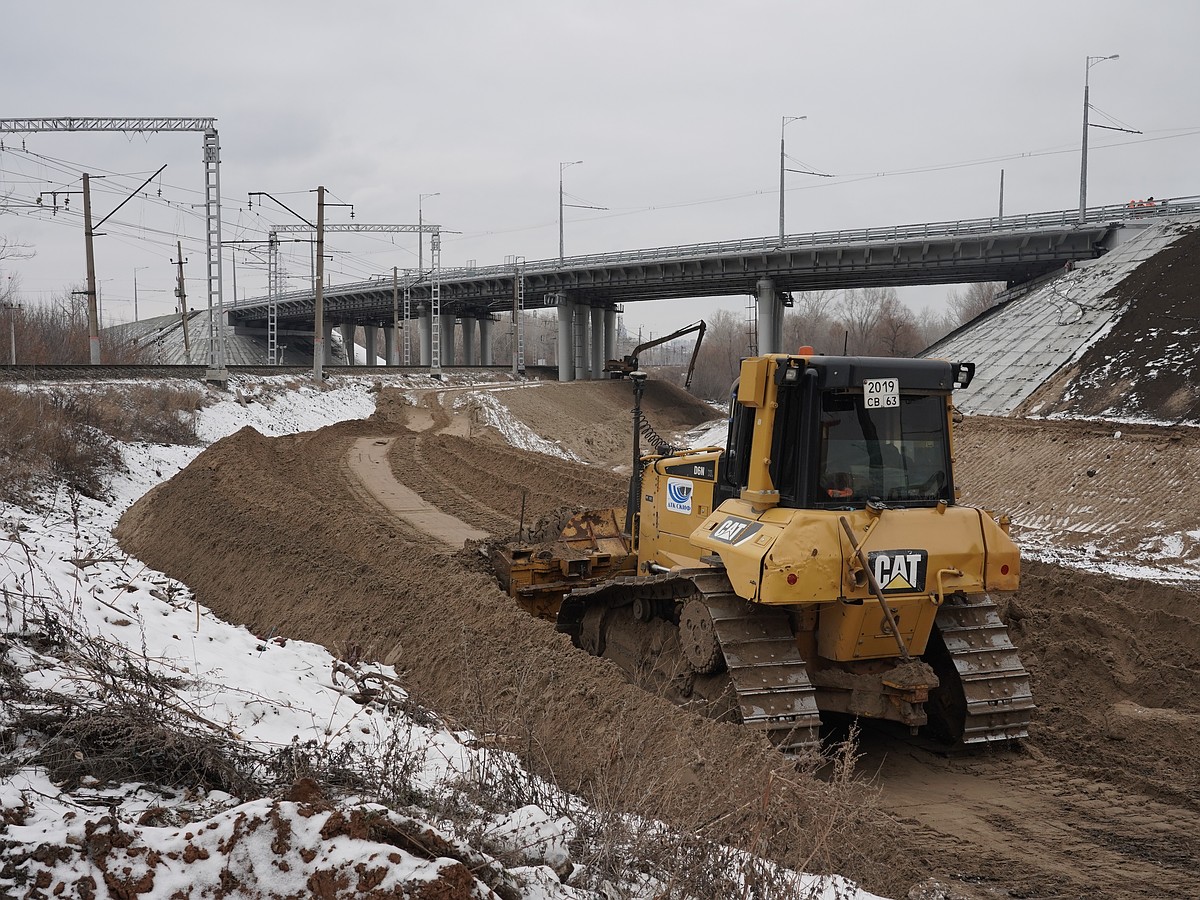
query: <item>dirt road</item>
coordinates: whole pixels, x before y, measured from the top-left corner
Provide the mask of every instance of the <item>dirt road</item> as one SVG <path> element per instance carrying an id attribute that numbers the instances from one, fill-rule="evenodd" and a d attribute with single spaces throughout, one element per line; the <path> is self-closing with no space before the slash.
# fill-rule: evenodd
<path id="1" fill-rule="evenodd" d="M 628 409 L 627 386 L 577 384 L 537 388 L 538 430 L 594 464 L 589 466 L 511 448 L 477 423 L 469 403 L 454 410 L 428 396 L 419 410 L 385 391 L 375 419 L 273 440 L 245 431 L 208 449 L 186 471 L 133 506 L 118 533 L 130 552 L 194 586 L 201 601 L 230 620 L 340 647 L 352 641 L 398 666 L 418 697 L 475 729 L 513 733 L 534 752 L 530 761 L 569 789 L 687 825 L 719 818 L 722 838 L 792 864 L 812 853 L 817 814 L 828 797 L 801 785 L 770 790 L 770 809 L 760 813 L 765 784 L 785 784 L 780 758 L 742 729 L 702 720 L 627 685 L 610 664 L 583 656 L 550 628 L 517 612 L 469 552 L 448 559 L 441 542 L 375 504 L 363 504 L 346 456 L 355 446 L 386 447 L 393 476 L 425 501 L 481 530 L 514 531 L 522 497 L 531 518 L 571 503 L 596 506 L 620 504 L 625 480 L 613 470 L 630 451 L 616 435 Z M 814 861 L 863 880 L 868 888 L 897 897 L 927 874 L 949 880 L 961 897 L 1200 897 L 1200 775 L 1193 761 L 1200 734 L 1200 600 L 1189 590 L 1034 564 L 1027 565 L 1022 589 L 1005 611 L 1040 704 L 1027 742 L 1019 749 L 944 760 L 874 732 L 866 735 L 859 775 L 883 789 L 876 807 L 864 796 L 859 816 L 821 848 Z M 994 422 L 976 429 L 968 422 L 959 454 L 982 502 L 987 482 L 1043 477 L 1048 485 L 1082 463 L 1062 452 L 1060 432 Z M 652 423 L 656 404 L 686 427 L 706 415 L 697 404 L 681 415 L 679 397 L 662 396 L 648 405 Z M 1116 479 L 1121 457 L 1115 453 L 1104 464 Z M 533 399 L 516 391 L 512 408 Z M 1137 485 L 1131 469 L 1119 481 Z M 220 511 L 220 534 L 209 526 Z M 1037 502 L 1052 503 L 1048 487 Z"/>
<path id="2" fill-rule="evenodd" d="M 488 533 L 440 510 L 431 503 L 422 500 L 417 493 L 397 480 L 390 464 L 390 452 L 395 438 L 362 437 L 355 439 L 343 460 L 347 484 L 357 496 L 375 501 L 390 513 L 404 520 L 418 531 L 439 541 L 449 550 L 457 552 L 468 541 L 478 541 L 487 537 Z"/>

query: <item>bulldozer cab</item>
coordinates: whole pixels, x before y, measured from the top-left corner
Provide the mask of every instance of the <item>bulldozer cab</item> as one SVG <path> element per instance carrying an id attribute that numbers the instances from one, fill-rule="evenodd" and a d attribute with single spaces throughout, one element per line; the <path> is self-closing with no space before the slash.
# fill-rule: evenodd
<path id="1" fill-rule="evenodd" d="M 741 498 L 762 506 L 820 509 L 860 509 L 871 503 L 897 508 L 952 504 L 955 496 L 951 463 L 950 396 L 954 386 L 964 387 L 973 375 L 974 365 L 929 360 L 836 357 L 772 356 L 743 360 L 742 375 L 732 389 L 728 441 L 717 484 L 721 499 Z"/>

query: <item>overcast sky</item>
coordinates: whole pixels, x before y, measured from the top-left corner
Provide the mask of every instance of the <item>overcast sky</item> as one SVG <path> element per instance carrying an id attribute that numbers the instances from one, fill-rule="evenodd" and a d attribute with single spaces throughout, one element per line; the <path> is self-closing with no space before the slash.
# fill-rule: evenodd
<path id="1" fill-rule="evenodd" d="M 777 232 L 780 117 L 808 116 L 786 126 L 789 166 L 838 176 L 787 175 L 787 229 L 789 233 L 994 216 L 1004 169 L 1006 215 L 1077 207 L 1085 57 L 1120 54 L 1091 68 L 1092 122 L 1140 129 L 1141 135 L 1091 130 L 1088 205 L 1200 194 L 1200 4 L 1191 0 L 972 3 L 956 2 L 569 2 L 268 2 L 138 3 L 118 1 L 6 4 L 0 70 L 6 101 L 0 117 L 97 116 L 211 116 L 218 119 L 225 241 L 260 239 L 272 224 L 298 221 L 273 204 L 248 209 L 247 192 L 267 191 L 307 218 L 315 219 L 315 187 L 321 183 L 363 223 L 415 223 L 422 192 L 425 220 L 446 227 L 443 266 L 499 264 L 510 256 L 557 257 L 559 163 L 583 159 L 563 173 L 568 202 L 608 208 L 566 210 L 566 255 L 768 235 Z M 191 297 L 202 301 L 203 244 L 201 139 L 198 134 L 70 134 L 0 135 L 0 235 L 33 246 L 34 259 L 0 261 L 0 277 L 17 274 L 25 301 L 47 299 L 85 278 L 80 197 L 59 213 L 22 207 L 41 192 L 80 190 L 79 172 L 111 176 L 93 183 L 97 221 L 164 163 L 164 173 L 101 230 L 95 257 L 108 322 L 131 318 L 135 268 L 141 317 L 172 310 L 174 240 L 183 240 Z M 337 236 L 330 240 L 332 280 L 356 280 L 416 264 L 415 237 Z M 628 304 L 626 326 L 665 331 L 709 313 L 714 303 Z M 237 295 L 265 294 L 266 271 L 252 255 L 237 252 Z M 288 265 L 296 288 L 309 267 L 307 246 L 293 245 Z M 910 306 L 942 303 L 945 287 L 905 291 Z M 347 208 L 330 208 L 328 221 L 349 221 Z M 232 297 L 232 267 L 226 263 L 226 296 Z M 740 311 L 744 297 L 723 303 Z"/>

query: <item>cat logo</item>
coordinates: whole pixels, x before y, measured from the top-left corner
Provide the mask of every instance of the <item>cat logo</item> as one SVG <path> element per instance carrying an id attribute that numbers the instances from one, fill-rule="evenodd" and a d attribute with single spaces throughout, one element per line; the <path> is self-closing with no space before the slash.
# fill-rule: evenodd
<path id="1" fill-rule="evenodd" d="M 728 517 L 714 529 L 711 536 L 713 540 L 732 545 L 741 544 L 759 532 L 763 526 L 759 523 L 743 520 L 732 517 Z"/>
<path id="2" fill-rule="evenodd" d="M 922 593 L 925 589 L 925 585 L 928 556 L 927 551 L 914 549 L 869 552 L 868 559 L 876 581 L 884 593 Z"/>

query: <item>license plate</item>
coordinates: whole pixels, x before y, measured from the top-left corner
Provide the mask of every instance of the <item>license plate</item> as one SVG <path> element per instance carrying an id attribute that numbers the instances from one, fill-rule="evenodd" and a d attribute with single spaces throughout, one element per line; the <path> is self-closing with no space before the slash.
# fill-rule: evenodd
<path id="1" fill-rule="evenodd" d="M 864 406 L 869 409 L 874 408 L 892 408 L 899 407 L 899 383 L 897 378 L 880 378 L 878 379 L 864 379 L 863 383 L 864 397 Z"/>

